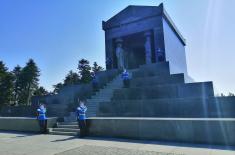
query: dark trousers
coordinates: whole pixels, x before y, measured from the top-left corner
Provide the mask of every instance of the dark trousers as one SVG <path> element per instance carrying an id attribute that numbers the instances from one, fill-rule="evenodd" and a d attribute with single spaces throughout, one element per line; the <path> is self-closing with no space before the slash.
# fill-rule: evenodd
<path id="1" fill-rule="evenodd" d="M 80 133 L 79 137 L 81 138 L 86 136 L 87 135 L 87 131 L 86 120 L 78 120 L 79 127 L 80 129 Z"/>
<path id="2" fill-rule="evenodd" d="M 39 120 L 40 133 L 47 133 L 47 120 Z"/>
<path id="3" fill-rule="evenodd" d="M 130 84 L 130 80 L 128 79 L 124 79 L 123 82 L 124 87 L 127 88 L 128 88 Z"/>

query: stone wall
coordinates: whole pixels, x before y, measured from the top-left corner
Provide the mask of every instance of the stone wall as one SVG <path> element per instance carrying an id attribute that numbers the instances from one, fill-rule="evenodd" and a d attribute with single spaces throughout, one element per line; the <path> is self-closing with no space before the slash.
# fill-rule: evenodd
<path id="1" fill-rule="evenodd" d="M 110 117 L 108 118 L 104 117 L 99 118 L 92 118 L 88 119 L 89 131 L 89 136 L 98 136 L 113 137 L 126 138 L 139 139 L 150 140 L 167 141 L 176 142 L 195 143 L 212 144 L 216 145 L 235 146 L 235 139 L 234 135 L 235 127 L 235 119 L 231 119 L 227 118 L 226 119 L 216 118 L 211 119 L 205 118 L 183 118 L 137 118 L 120 118 Z"/>
<path id="2" fill-rule="evenodd" d="M 30 132 L 39 132 L 40 130 L 39 124 L 36 118 L 22 117 L 0 117 L 0 130 L 13 131 Z M 55 126 L 57 121 L 57 118 L 48 118 L 47 123 L 47 127 L 50 128 Z"/>
<path id="3" fill-rule="evenodd" d="M 186 57 L 185 52 L 185 48 L 183 43 L 179 40 L 177 36 L 169 25 L 163 17 L 163 22 L 164 40 L 165 49 L 166 61 L 168 61 L 170 64 L 170 68 L 171 74 L 182 73 L 187 74 Z"/>

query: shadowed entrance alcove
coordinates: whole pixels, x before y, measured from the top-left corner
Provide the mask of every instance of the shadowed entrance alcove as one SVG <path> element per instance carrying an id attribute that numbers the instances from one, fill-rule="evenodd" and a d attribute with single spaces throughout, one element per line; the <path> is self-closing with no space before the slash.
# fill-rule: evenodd
<path id="1" fill-rule="evenodd" d="M 146 64 L 145 44 L 146 40 L 145 33 L 143 32 L 139 33 L 135 33 L 130 35 L 124 36 L 122 38 L 122 45 L 124 52 L 124 60 L 125 68 L 128 69 L 132 69 L 137 68 L 141 65 Z M 113 51 L 115 51 L 116 46 L 112 46 L 114 47 Z M 114 40 L 113 42 L 115 42 Z M 152 54 L 154 54 L 153 52 Z M 118 60 L 114 60 L 116 61 Z M 116 63 L 118 62 L 114 62 Z M 115 53 L 114 54 L 115 56 Z"/>

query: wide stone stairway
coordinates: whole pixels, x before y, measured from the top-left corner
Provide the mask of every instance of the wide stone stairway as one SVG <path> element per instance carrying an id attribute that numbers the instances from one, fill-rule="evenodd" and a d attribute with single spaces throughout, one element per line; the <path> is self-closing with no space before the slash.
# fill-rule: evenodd
<path id="1" fill-rule="evenodd" d="M 235 97 L 214 97 L 213 83 L 211 81 L 203 82 L 185 83 L 185 79 L 184 74 L 170 74 L 169 62 L 162 62 L 153 64 L 140 66 L 138 69 L 132 72 L 132 76 L 131 83 L 129 88 L 121 88 L 114 91 L 111 101 L 100 102 L 96 117 L 88 119 L 89 125 L 89 132 L 91 136 L 119 137 L 123 138 L 144 139 L 169 141 L 193 143 L 201 143 L 227 145 L 235 145 L 235 135 L 233 131 L 235 130 Z"/>
<path id="2" fill-rule="evenodd" d="M 169 62 L 162 62 L 148 65 L 143 65 L 136 69 L 131 71 L 131 79 L 129 88 L 123 88 L 122 83 L 121 76 L 119 75 L 93 96 L 87 100 L 88 111 L 87 111 L 89 130 L 89 136 L 95 136 L 116 137 L 138 139 L 160 140 L 167 141 L 210 144 L 229 145 L 235 145 L 235 97 L 214 97 L 213 83 L 211 81 L 203 82 L 185 83 L 185 78 L 184 74 L 170 74 Z M 76 120 L 75 113 L 71 112 L 69 117 L 64 118 L 65 122 L 58 123 L 56 128 L 49 129 L 51 134 L 75 135 L 80 134 Z"/>
<path id="3" fill-rule="evenodd" d="M 87 112 L 86 116 L 89 118 L 90 117 L 96 117 L 97 113 L 97 111 L 100 102 L 110 102 L 113 95 L 113 93 L 116 89 L 120 89 L 123 86 L 122 81 L 120 73 L 118 76 L 114 78 L 114 79 L 101 89 L 94 95 L 89 99 L 87 101 L 86 105 L 88 109 Z M 72 135 L 70 136 L 78 135 L 79 133 L 79 129 L 78 124 L 76 120 L 76 113 L 74 112 L 70 112 L 70 115 L 65 117 L 64 118 L 64 122 L 58 122 L 56 127 L 54 128 L 50 128 L 49 131 L 50 134 L 67 135 Z"/>

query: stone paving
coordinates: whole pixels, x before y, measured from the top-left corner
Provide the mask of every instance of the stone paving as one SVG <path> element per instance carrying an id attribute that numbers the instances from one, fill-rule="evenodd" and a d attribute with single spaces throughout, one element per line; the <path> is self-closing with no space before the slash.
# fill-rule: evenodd
<path id="1" fill-rule="evenodd" d="M 74 154 L 81 155 L 235 155 L 234 148 L 228 148 L 231 150 L 224 150 L 224 147 L 216 147 L 208 148 L 202 145 L 191 145 L 185 144 L 185 145 L 170 143 L 163 143 L 151 141 L 127 140 L 119 139 L 101 138 L 97 138 L 89 137 L 84 139 L 80 139 L 76 137 L 69 136 L 53 135 L 42 135 L 32 134 L 0 132 L 0 155 L 64 155 L 70 155 Z"/>
<path id="2" fill-rule="evenodd" d="M 70 150 L 61 153 L 55 154 L 58 155 L 72 155 L 76 154 L 81 155 L 182 155 L 184 154 L 167 153 L 152 151 L 147 151 L 135 149 L 128 149 L 115 147 L 97 146 L 83 145 L 85 146 L 83 146 Z"/>

